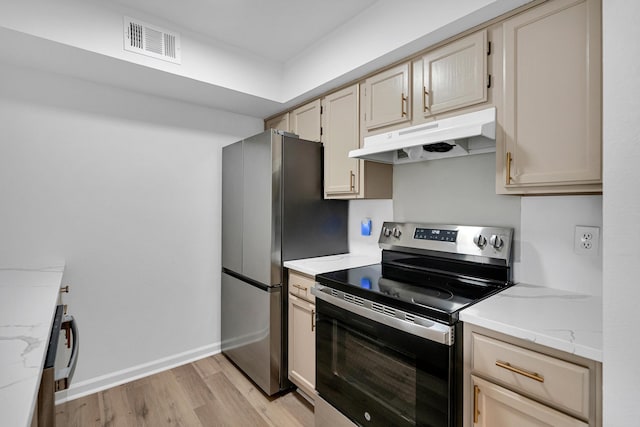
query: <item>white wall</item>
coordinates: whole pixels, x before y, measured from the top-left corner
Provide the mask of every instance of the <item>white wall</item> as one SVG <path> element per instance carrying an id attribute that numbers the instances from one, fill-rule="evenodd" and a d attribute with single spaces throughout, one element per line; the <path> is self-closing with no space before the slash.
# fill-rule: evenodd
<path id="1" fill-rule="evenodd" d="M 604 345 L 604 426 L 611 427 L 637 425 L 637 411 L 640 398 L 640 365 L 637 358 L 640 353 L 640 334 L 636 331 L 640 320 L 638 305 L 640 299 L 640 288 L 638 272 L 640 261 L 640 166 L 640 78 L 640 46 L 637 42 L 640 38 L 640 28 L 636 20 L 640 14 L 640 1 L 603 0 L 603 76 L 604 190 L 603 194 L 605 239 L 604 244 L 604 282 L 603 295 Z"/>
<path id="2" fill-rule="evenodd" d="M 602 227 L 602 196 L 549 196 L 547 197 L 521 197 L 521 258 L 519 264 L 515 267 L 516 281 L 593 295 L 602 295 L 602 244 L 598 253 L 592 255 L 579 255 L 574 252 L 574 232 L 576 224 L 600 227 L 600 243 L 602 243 L 603 232 Z"/>
<path id="3" fill-rule="evenodd" d="M 147 96 L 54 75 L 0 64 L 0 264 L 4 266 L 29 263 L 34 259 L 57 257 L 66 260 L 64 282 L 72 286 L 66 301 L 80 324 L 82 341 L 79 362 L 71 395 L 218 350 L 219 346 L 219 320 L 221 146 L 263 129 L 261 120 Z"/>

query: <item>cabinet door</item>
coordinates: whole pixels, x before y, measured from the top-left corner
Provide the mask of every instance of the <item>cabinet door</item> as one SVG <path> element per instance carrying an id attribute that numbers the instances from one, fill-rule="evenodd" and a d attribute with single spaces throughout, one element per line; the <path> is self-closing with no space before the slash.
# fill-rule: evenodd
<path id="1" fill-rule="evenodd" d="M 347 157 L 350 151 L 359 148 L 359 88 L 356 84 L 342 90 L 329 95 L 322 99 L 323 107 L 322 121 L 324 150 L 324 183 L 326 195 L 339 194 L 357 194 L 359 190 L 359 175 L 360 160 Z"/>
<path id="2" fill-rule="evenodd" d="M 473 427 L 540 427 L 544 426 L 553 427 L 588 427 L 585 422 L 569 416 L 497 385 L 474 376 L 472 376 L 473 394 Z"/>
<path id="3" fill-rule="evenodd" d="M 315 396 L 315 305 L 305 301 L 289 293 L 288 317 L 288 371 L 289 379 L 293 382 L 312 398 Z"/>
<path id="4" fill-rule="evenodd" d="M 534 185 L 546 185 L 549 189 L 556 185 L 601 183 L 601 8 L 599 0 L 554 0 L 507 20 L 503 25 L 504 45 L 504 123 L 505 150 L 501 169 L 506 187 L 524 187 Z"/>
<path id="5" fill-rule="evenodd" d="M 421 91 L 423 115 L 427 116 L 487 101 L 487 86 L 488 81 L 487 66 L 487 31 L 485 30 L 466 37 L 430 52 L 422 58 L 423 84 Z"/>
<path id="6" fill-rule="evenodd" d="M 320 100 L 316 100 L 296 109 L 291 112 L 291 131 L 296 134 L 302 139 L 319 142 L 321 139 L 320 131 L 321 125 L 321 105 Z"/>
<path id="7" fill-rule="evenodd" d="M 289 114 L 288 112 L 273 118 L 265 122 L 265 130 L 270 129 L 275 129 L 283 131 L 290 132 Z"/>
<path id="8" fill-rule="evenodd" d="M 365 116 L 365 126 L 369 130 L 389 125 L 408 121 L 411 119 L 410 108 L 411 103 L 410 99 L 410 90 L 409 83 L 410 79 L 409 72 L 410 68 L 408 63 L 405 63 L 366 79 L 364 85 L 366 105 Z"/>

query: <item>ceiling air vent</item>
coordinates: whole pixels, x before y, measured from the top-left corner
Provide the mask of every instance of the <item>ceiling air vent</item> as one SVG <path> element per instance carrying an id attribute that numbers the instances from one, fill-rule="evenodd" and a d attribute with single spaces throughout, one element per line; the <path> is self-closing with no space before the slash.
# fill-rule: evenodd
<path id="1" fill-rule="evenodd" d="M 160 59 L 179 64 L 181 63 L 180 46 L 180 35 L 153 25 L 148 24 L 136 19 L 124 16 L 124 49 L 128 51 L 139 53 L 153 58 Z"/>

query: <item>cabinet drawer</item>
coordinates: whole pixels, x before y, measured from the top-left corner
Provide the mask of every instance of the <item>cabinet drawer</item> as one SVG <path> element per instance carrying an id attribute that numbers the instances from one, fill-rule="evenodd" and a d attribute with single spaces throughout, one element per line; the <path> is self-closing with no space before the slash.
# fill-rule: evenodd
<path id="1" fill-rule="evenodd" d="M 301 274 L 296 272 L 290 271 L 289 274 L 289 292 L 294 295 L 300 298 L 304 299 L 308 301 L 315 302 L 315 297 L 311 293 L 311 289 L 315 283 L 315 279 L 309 276 Z"/>
<path id="2" fill-rule="evenodd" d="M 474 391 L 474 405 L 473 412 L 474 427 L 501 427 L 542 426 L 565 427 L 588 427 L 587 423 L 541 404 L 497 385 L 474 376 L 472 376 L 472 383 Z"/>
<path id="3" fill-rule="evenodd" d="M 508 386 L 517 392 L 522 392 L 587 419 L 589 415 L 589 369 L 585 367 L 571 363 L 546 355 L 474 333 L 472 337 L 473 353 L 472 366 L 475 373 L 494 379 Z"/>

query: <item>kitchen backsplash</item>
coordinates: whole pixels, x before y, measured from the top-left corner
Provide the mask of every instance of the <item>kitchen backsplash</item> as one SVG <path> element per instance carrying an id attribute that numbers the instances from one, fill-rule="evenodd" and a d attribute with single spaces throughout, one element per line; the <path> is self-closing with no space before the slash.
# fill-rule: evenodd
<path id="1" fill-rule="evenodd" d="M 353 253 L 379 253 L 378 240 L 383 222 L 393 220 L 393 200 L 349 200 L 349 233 L 348 237 L 349 243 L 349 250 Z M 367 218 L 371 219 L 372 228 L 370 236 L 361 236 L 361 221 Z"/>
<path id="2" fill-rule="evenodd" d="M 598 296 L 602 295 L 602 243 L 603 239 L 602 220 L 602 196 L 594 195 L 590 196 L 562 196 L 522 197 L 521 234 L 521 259 L 514 269 L 516 280 L 561 289 Z M 576 225 L 599 226 L 599 250 L 594 255 L 579 255 L 574 252 L 574 234 Z"/>
<path id="3" fill-rule="evenodd" d="M 394 178 L 393 220 L 403 221 L 506 226 L 514 228 L 514 260 L 513 279 L 517 282 L 523 282 L 594 295 L 602 295 L 602 196 L 538 196 L 526 197 L 499 195 L 495 194 L 495 154 L 485 154 L 394 166 Z M 573 249 L 575 225 L 600 226 L 600 249 L 596 255 L 577 255 Z"/>

